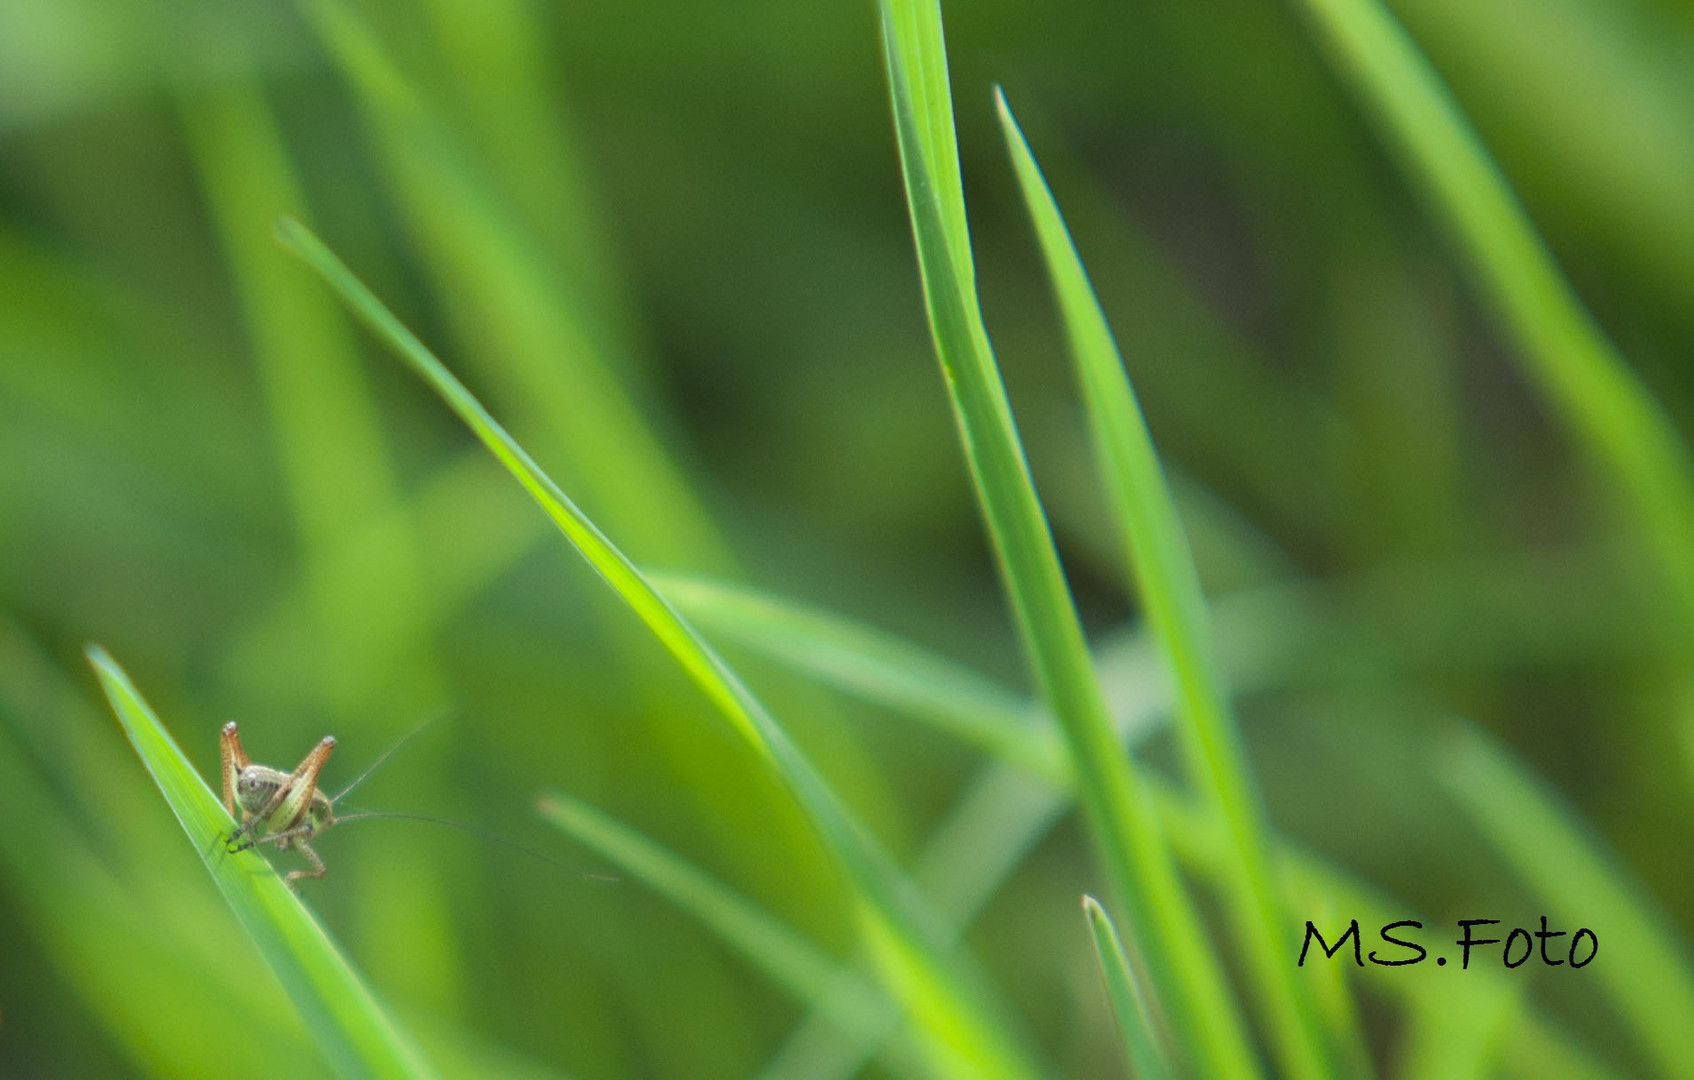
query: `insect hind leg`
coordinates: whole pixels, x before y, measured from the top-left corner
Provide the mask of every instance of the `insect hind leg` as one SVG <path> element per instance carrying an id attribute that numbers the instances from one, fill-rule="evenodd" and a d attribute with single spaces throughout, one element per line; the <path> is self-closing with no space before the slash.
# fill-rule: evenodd
<path id="1" fill-rule="evenodd" d="M 285 878 L 285 883 L 292 887 L 295 881 L 302 879 L 313 879 L 322 878 L 326 872 L 326 867 L 323 861 L 311 847 L 302 840 L 295 842 L 292 846 L 303 854 L 312 864 L 312 869 L 290 871 Z"/>

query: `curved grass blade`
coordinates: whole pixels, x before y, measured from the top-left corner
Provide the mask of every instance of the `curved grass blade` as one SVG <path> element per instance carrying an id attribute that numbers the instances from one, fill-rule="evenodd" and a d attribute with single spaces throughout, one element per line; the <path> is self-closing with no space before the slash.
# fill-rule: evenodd
<path id="1" fill-rule="evenodd" d="M 1220 1077 L 1252 1077 L 1258 1072 L 1239 1013 L 1137 777 L 1116 740 L 1040 502 L 1035 491 L 980 312 L 969 253 L 937 0 L 884 0 L 879 4 L 896 133 L 932 336 L 952 403 L 954 416 L 1020 636 L 1042 691 L 1067 740 L 1078 779 L 1078 793 L 1102 867 L 1140 945 L 1151 983 L 1189 1061 Z"/>
<path id="2" fill-rule="evenodd" d="M 1411 182 L 1463 258 L 1486 304 L 1492 308 L 1524 373 L 1616 485 L 1674 591 L 1683 615 L 1683 635 L 1694 633 L 1694 483 L 1688 450 L 1671 421 L 1583 306 L 1487 150 L 1432 66 L 1396 19 L 1379 0 L 1299 0 L 1293 5 L 1306 16 L 1337 70 L 1352 87 Z"/>
<path id="3" fill-rule="evenodd" d="M 740 679 L 647 579 L 551 479 L 440 362 L 307 228 L 286 218 L 277 225 L 278 240 L 324 280 L 362 321 L 438 394 L 530 494 L 571 543 L 669 651 L 689 676 L 792 793 L 853 886 L 856 913 L 890 990 L 919 1021 L 926 1036 L 924 1045 L 940 1072 L 959 1076 L 1032 1077 L 1040 1074 L 1002 1010 L 990 1002 L 982 980 L 957 955 L 942 948 L 944 924 L 843 804 L 809 759 Z"/>
<path id="4" fill-rule="evenodd" d="M 1096 900 L 1085 894 L 1082 904 L 1130 1068 L 1130 1075 L 1138 1080 L 1168 1080 L 1170 1074 L 1147 1008 L 1145 996 L 1138 987 L 1117 931 L 1109 916 Z"/>
<path id="5" fill-rule="evenodd" d="M 543 818 L 694 916 L 800 1002 L 814 1008 L 856 1039 L 882 1039 L 896 1013 L 891 1003 L 876 988 L 851 972 L 843 979 L 843 965 L 777 917 L 648 838 L 581 801 L 557 792 L 542 797 L 538 810 Z M 888 1064 L 902 1076 L 923 1075 L 919 1061 L 895 1053 L 888 1054 Z"/>
<path id="6" fill-rule="evenodd" d="M 1605 945 L 1592 973 L 1645 1054 L 1664 1077 L 1694 1078 L 1694 971 L 1681 935 L 1633 878 L 1578 821 L 1560 797 L 1476 730 L 1456 735 L 1438 764 L 1437 775 L 1514 872 L 1572 933 L 1580 926 L 1596 927 Z"/>
<path id="7" fill-rule="evenodd" d="M 348 1080 L 426 1080 L 437 1075 L 385 1012 L 322 927 L 262 857 L 251 851 L 224 856 L 221 841 L 235 826 L 217 798 L 198 775 L 119 666 L 97 645 L 86 652 L 121 725 L 235 914 L 277 976 L 336 1072 Z"/>
<path id="8" fill-rule="evenodd" d="M 1287 924 L 1266 852 L 1268 824 L 1213 650 L 1205 599 L 1186 536 L 1114 340 L 1058 208 L 1002 94 L 996 91 L 997 110 L 1058 302 L 1083 395 L 1097 461 L 1147 619 L 1178 695 L 1177 731 L 1192 782 L 1217 808 L 1230 831 L 1236 859 L 1224 881 L 1226 901 L 1283 1073 L 1299 1080 L 1320 1080 L 1331 1072 L 1313 1005 L 1286 959 Z"/>

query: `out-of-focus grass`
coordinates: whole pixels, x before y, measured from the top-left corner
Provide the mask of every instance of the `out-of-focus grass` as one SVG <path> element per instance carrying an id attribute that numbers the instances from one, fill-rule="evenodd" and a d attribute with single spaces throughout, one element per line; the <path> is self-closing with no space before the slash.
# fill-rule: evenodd
<path id="1" fill-rule="evenodd" d="M 471 820 L 534 845 L 560 842 L 527 812 L 538 789 L 577 792 L 832 959 L 844 994 L 877 977 L 838 870 L 757 752 L 723 734 L 674 663 L 610 592 L 561 566 L 548 523 L 417 387 L 382 365 L 264 235 L 279 212 L 318 222 L 636 558 L 745 581 L 655 575 L 660 591 L 731 658 L 851 810 L 899 860 L 936 914 L 936 948 L 966 947 L 1011 1005 L 1039 1069 L 1110 1076 L 1122 1055 L 1076 898 L 1112 894 L 1068 820 L 1075 782 L 1060 729 L 1023 682 L 924 333 L 872 15 L 860 6 L 551 5 L 532 0 L 310 0 L 289 6 L 0 1 L 0 817 L 0 909 L 0 1073 L 284 1076 L 319 1066 L 318 1051 L 109 722 L 79 654 L 84 640 L 110 643 L 181 727 L 186 755 L 207 774 L 219 724 L 234 715 L 262 746 L 293 746 L 332 730 L 357 758 L 448 698 L 460 720 L 372 778 L 370 805 Z M 1688 937 L 1685 593 L 1669 444 L 1691 416 L 1688 170 L 1693 32 L 1682 6 L 1394 0 L 1416 46 L 1323 52 L 1277 2 L 1039 6 L 991 0 L 947 7 L 949 60 L 922 79 L 932 106 L 950 80 L 962 105 L 929 150 L 963 163 L 939 190 L 952 252 L 969 271 L 1111 715 L 1197 893 L 1223 898 L 1231 843 L 1214 816 L 1161 784 L 1173 701 L 1123 569 L 989 88 L 1007 85 L 1111 323 L 1208 590 L 1212 633 L 1272 819 L 1290 918 L 1534 917 L 1540 896 Z M 463 841 L 398 824 L 334 831 L 312 905 L 447 1075 L 849 1078 L 912 1029 L 897 1013 L 849 1032 L 642 887 L 560 883 Z M 1649 963 L 1635 984 L 1493 971 L 1455 988 L 1432 970 L 1306 972 L 1342 1074 L 1591 1078 L 1675 1067 L 1671 981 Z M 1556 800 L 1480 803 L 1476 780 L 1431 781 L 1423 767 L 1456 712 L 1521 750 L 1617 850 L 1561 883 L 1510 839 Z M 1541 395 L 1519 327 L 1589 308 L 1613 342 L 1611 372 Z M 1498 284 L 1557 255 L 1529 321 L 1502 319 Z M 1400 94 L 1438 103 L 1397 128 L 1367 104 Z M 1556 893 L 1616 877 L 1630 896 Z M 1474 181 L 1438 189 L 1419 179 L 1465 168 Z M 1601 928 L 1601 965 L 1633 935 Z M 1507 210 L 1453 225 L 1466 200 Z"/>
<path id="2" fill-rule="evenodd" d="M 1664 577 L 1670 581 L 1683 607 L 1694 608 L 1694 474 L 1684 441 L 1579 300 L 1482 143 L 1430 65 L 1381 0 L 1302 0 L 1299 6 L 1359 94 L 1411 179 L 1466 260 L 1483 296 L 1510 337 L 1526 374 L 1606 473 L 1607 481 L 1635 516 Z"/>
<path id="3" fill-rule="evenodd" d="M 641 835 L 580 802 L 554 792 L 543 797 L 538 808 L 543 818 L 693 915 L 801 1002 L 812 1008 L 854 1041 L 880 1046 L 899 1017 L 892 1004 L 867 980 L 848 970 L 781 921 Z M 897 1043 L 884 1048 L 889 1066 L 903 1076 L 922 1075 L 925 1071 L 910 1046 Z"/>
<path id="4" fill-rule="evenodd" d="M 1583 928 L 1605 927 L 1608 966 L 1594 970 L 1620 1022 L 1629 1027 L 1662 1076 L 1694 1075 L 1694 1050 L 1686 1036 L 1694 1022 L 1694 974 L 1682 936 L 1642 893 L 1628 872 L 1590 840 L 1553 795 L 1477 733 L 1467 731 L 1455 737 L 1439 763 L 1443 780 L 1507 863 L 1544 904 L 1567 936 Z M 1579 952 L 1567 938 L 1567 956 Z M 1589 963 L 1598 958 L 1598 935 Z"/>
<path id="5" fill-rule="evenodd" d="M 1572 1076 L 1605 1075 L 1588 1051 L 1564 1041 L 1559 1055 L 1543 1054 L 1536 1041 L 1546 1036 L 1546 1022 L 1517 1006 L 1514 987 L 1481 971 L 1473 993 L 1457 993 L 1450 984 L 1390 969 L 1381 984 L 1403 998 L 1415 1021 L 1408 1055 L 1418 1075 L 1438 1075 L 1462 1055 L 1467 1068 L 1483 1066 L 1486 1055 L 1500 1054 L 1504 1062 L 1530 1076 L 1539 1068 L 1557 1068 Z M 817 637 L 832 643 L 841 654 L 821 669 L 806 662 L 807 651 L 771 651 L 804 672 L 920 721 L 933 723 L 935 714 L 968 709 L 975 700 L 1013 695 L 914 646 L 852 625 L 826 613 L 811 611 L 805 617 Z M 1305 852 L 1284 850 L 1276 855 L 1283 889 L 1306 910 L 1329 914 L 1362 911 L 1362 927 L 1418 916 L 1392 914 L 1395 901 L 1376 895 Z M 962 803 L 956 818 L 986 818 L 980 826 L 954 822 L 940 832 L 925 867 L 944 867 L 960 855 L 942 854 L 947 847 L 981 842 L 989 830 L 1002 835 L 1044 830 L 1053 822 L 1055 789 L 1047 800 L 1028 796 L 1021 807 L 1010 797 L 1013 790 L 1001 780 L 997 797 L 980 804 Z M 1167 830 L 1184 858 L 1210 876 L 1228 875 L 1232 855 L 1227 829 L 1216 814 L 1208 814 L 1160 782 L 1157 789 Z M 721 603 L 736 615 L 725 623 L 735 627 L 741 640 L 757 645 L 785 634 L 794 623 L 779 601 L 764 596 L 756 606 L 736 602 L 734 590 L 718 587 L 694 590 L 693 603 L 710 625 L 712 608 Z M 1118 724 L 1132 746 L 1147 739 L 1153 724 L 1166 721 L 1177 706 L 1174 700 L 1134 699 L 1137 683 L 1115 686 L 1107 664 L 1106 683 L 1126 713 Z M 1354 1010 L 1341 1003 L 1330 1004 L 1345 1013 L 1332 1032 L 1342 1060 L 1358 1061 Z M 899 689 L 906 672 L 920 666 L 934 670 L 933 693 L 917 700 Z M 1273 667 L 1250 676 L 1254 679 L 1292 677 L 1296 669 Z M 1656 960 L 1664 984 L 1674 987 L 1681 976 Z M 928 879 L 924 884 L 944 894 L 958 884 Z M 975 911 L 965 906 L 948 913 L 965 920 Z M 1612 920 L 1622 928 L 1640 920 L 1633 915 Z M 1621 911 L 1631 906 L 1615 899 L 1605 907 Z M 963 688 L 963 694 L 948 702 L 949 687 Z M 848 642 L 871 642 L 870 648 L 859 652 Z M 958 736 L 958 728 L 942 721 L 940 728 Z M 1638 943 L 1651 937 L 1638 929 L 1632 937 Z M 1601 881 L 1604 875 L 1589 874 L 1583 880 Z M 1674 1013 L 1675 1005 L 1660 1003 L 1665 1012 Z M 1533 822 L 1519 814 L 1510 820 Z M 1136 643 L 1149 652 L 1150 642 Z"/>

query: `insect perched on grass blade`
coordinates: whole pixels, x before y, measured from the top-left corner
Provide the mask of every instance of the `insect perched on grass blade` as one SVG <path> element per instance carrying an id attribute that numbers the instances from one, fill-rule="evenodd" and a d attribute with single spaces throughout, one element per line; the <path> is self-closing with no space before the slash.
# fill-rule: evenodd
<path id="1" fill-rule="evenodd" d="M 412 735 L 401 739 L 341 792 L 331 798 L 318 788 L 318 777 L 337 741 L 331 736 L 325 736 L 291 773 L 252 763 L 241 745 L 236 723 L 232 720 L 220 731 L 224 807 L 234 817 L 239 812 L 241 824 L 226 840 L 226 850 L 233 853 L 271 842 L 282 850 L 295 848 L 311 862 L 313 869 L 288 872 L 285 881 L 290 884 L 301 878 L 320 878 L 326 873 L 325 864 L 307 842 L 337 822 L 333 806 L 380 765 Z"/>
<path id="2" fill-rule="evenodd" d="M 233 817 L 240 816 L 241 824 L 224 839 L 225 851 L 232 854 L 272 842 L 281 850 L 293 848 L 306 857 L 313 868 L 288 872 L 284 880 L 291 885 L 298 879 L 323 877 L 327 867 L 307 842 L 334 824 L 370 819 L 409 820 L 448 827 L 521 852 L 581 877 L 614 883 L 617 879 L 579 871 L 524 845 L 467 825 L 419 814 L 367 810 L 337 817 L 334 807 L 430 722 L 426 721 L 401 738 L 336 795 L 330 797 L 317 787 L 321 770 L 337 743 L 331 735 L 322 739 L 291 773 L 251 762 L 241 744 L 236 724 L 233 720 L 223 727 L 220 736 L 224 807 Z"/>

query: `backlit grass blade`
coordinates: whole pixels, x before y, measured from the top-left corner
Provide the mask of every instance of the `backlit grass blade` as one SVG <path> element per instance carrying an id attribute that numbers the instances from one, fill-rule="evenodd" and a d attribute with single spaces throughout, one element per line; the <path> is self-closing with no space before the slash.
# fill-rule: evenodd
<path id="1" fill-rule="evenodd" d="M 853 887 L 856 915 L 892 993 L 919 1021 L 938 1072 L 960 1076 L 1031 1077 L 1040 1073 L 1011 1030 L 1008 1018 L 986 1000 L 985 992 L 960 959 L 935 947 L 945 937 L 941 922 L 858 821 L 853 818 L 811 762 L 739 678 L 628 559 L 564 493 L 423 344 L 304 226 L 286 219 L 278 224 L 278 240 L 328 283 L 358 317 L 442 398 L 535 500 L 579 552 L 664 645 L 700 689 L 795 796 Z"/>
<path id="2" fill-rule="evenodd" d="M 1092 897 L 1084 896 L 1083 907 L 1132 1077 L 1138 1080 L 1167 1080 L 1170 1075 L 1144 996 L 1137 986 L 1117 931 L 1108 914 Z"/>
<path id="3" fill-rule="evenodd" d="M 1430 63 L 1381 0 L 1295 0 L 1340 73 L 1351 86 L 1412 183 L 1463 258 L 1486 304 L 1492 308 L 1525 374 L 1615 484 L 1673 588 L 1684 615 L 1684 635 L 1694 631 L 1694 485 L 1687 448 L 1667 416 L 1582 305 L 1492 158 Z"/>
<path id="4" fill-rule="evenodd" d="M 252 851 L 224 855 L 222 840 L 235 826 L 219 800 L 195 771 L 118 665 L 99 646 L 91 646 L 87 654 L 120 723 L 234 912 L 289 995 L 333 1067 L 347 1080 L 418 1080 L 436 1075 L 388 1016 L 320 924 L 261 856 Z"/>
<path id="5" fill-rule="evenodd" d="M 1020 636 L 1044 697 L 1065 734 L 1077 775 L 1079 799 L 1112 893 L 1132 925 L 1155 991 L 1191 1064 L 1217 1076 L 1244 1077 L 1258 1074 L 1242 1021 L 1145 796 L 1113 732 L 1078 618 L 1032 481 L 978 306 L 960 188 L 937 0 L 883 0 L 880 6 L 894 121 L 929 321 L 965 453 Z"/>
<path id="6" fill-rule="evenodd" d="M 641 834 L 580 801 L 558 793 L 543 796 L 538 810 L 544 819 L 615 864 L 624 873 L 639 880 L 693 916 L 770 977 L 800 1003 L 816 1009 L 854 1037 L 882 1039 L 894 1010 L 889 1000 L 862 978 L 842 978 L 842 965 L 782 920 Z M 889 1064 L 904 1075 L 922 1075 L 918 1062 L 895 1055 Z"/>
<path id="7" fill-rule="evenodd" d="M 1054 199 L 1002 95 L 995 95 L 999 115 L 1059 306 L 1083 395 L 1097 462 L 1147 620 L 1177 692 L 1177 731 L 1193 784 L 1217 806 L 1230 831 L 1237 860 L 1224 881 L 1228 907 L 1282 1071 L 1289 1077 L 1316 1080 L 1329 1074 L 1328 1057 L 1311 1002 L 1287 961 L 1288 927 L 1266 853 L 1267 828 L 1263 807 L 1215 657 L 1204 594 L 1171 494 L 1113 338 Z"/>
<path id="8" fill-rule="evenodd" d="M 1595 929 L 1602 947 L 1590 974 L 1614 1004 L 1620 1023 L 1631 1031 L 1646 1056 L 1665 1077 L 1694 1078 L 1694 981 L 1687 948 L 1673 921 L 1659 910 L 1634 878 L 1573 814 L 1557 795 L 1478 732 L 1470 730 L 1456 736 L 1439 763 L 1438 776 L 1516 875 L 1546 906 L 1551 916 L 1570 934 L 1584 926 Z"/>

